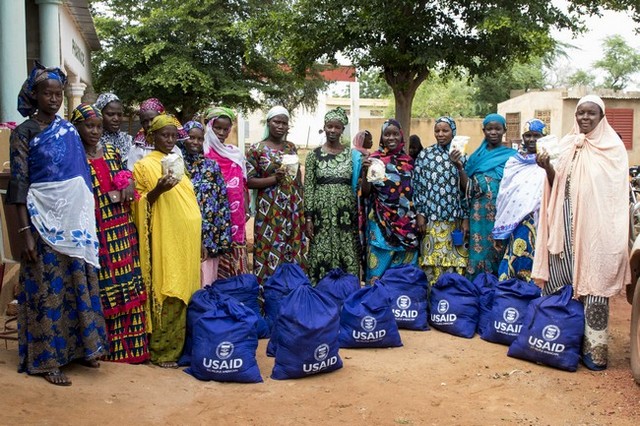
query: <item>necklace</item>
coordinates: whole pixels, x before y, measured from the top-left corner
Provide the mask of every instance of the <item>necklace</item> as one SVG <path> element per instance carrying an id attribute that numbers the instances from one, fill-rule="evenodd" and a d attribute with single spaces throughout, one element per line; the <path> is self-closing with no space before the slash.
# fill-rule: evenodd
<path id="1" fill-rule="evenodd" d="M 88 156 L 91 157 L 95 158 L 99 156 L 98 153 L 99 155 L 100 148 L 96 146 L 93 150 L 89 150 L 85 145 L 85 151 Z"/>
<path id="2" fill-rule="evenodd" d="M 42 125 L 47 126 L 54 120 L 52 119 L 48 121 L 44 121 L 41 119 L 40 118 L 38 114 L 37 114 L 33 116 L 33 119 L 37 122 Z"/>

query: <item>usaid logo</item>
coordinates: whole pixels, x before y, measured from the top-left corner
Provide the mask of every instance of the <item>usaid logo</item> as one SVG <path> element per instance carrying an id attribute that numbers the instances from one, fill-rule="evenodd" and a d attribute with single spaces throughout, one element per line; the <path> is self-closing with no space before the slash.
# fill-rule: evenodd
<path id="1" fill-rule="evenodd" d="M 326 359 L 329 353 L 329 345 L 325 344 L 321 344 L 315 349 L 314 354 L 314 358 L 319 362 L 320 362 Z"/>
<path id="2" fill-rule="evenodd" d="M 402 295 L 398 297 L 397 301 L 397 305 L 399 308 L 404 310 L 407 309 L 411 306 L 411 298 L 405 295 Z"/>
<path id="3" fill-rule="evenodd" d="M 519 313 L 517 309 L 510 307 L 509 307 L 503 311 L 503 319 L 504 319 L 506 323 L 511 324 L 515 323 L 518 319 L 519 317 Z"/>
<path id="4" fill-rule="evenodd" d="M 377 320 L 374 318 L 370 316 L 365 316 L 361 321 L 361 328 L 364 330 L 369 332 L 375 330 L 375 329 L 377 325 Z"/>
<path id="5" fill-rule="evenodd" d="M 222 360 L 229 358 L 233 353 L 234 349 L 234 345 L 230 342 L 224 341 L 219 344 L 216 349 L 216 354 L 219 359 L 224 359 Z"/>
<path id="6" fill-rule="evenodd" d="M 555 325 L 547 325 L 542 331 L 542 335 L 545 340 L 549 341 L 553 341 L 559 338 L 559 337 L 561 333 L 560 328 Z"/>
<path id="7" fill-rule="evenodd" d="M 440 314 L 445 314 L 449 309 L 449 304 L 447 300 L 440 300 L 438 303 L 437 309 Z"/>

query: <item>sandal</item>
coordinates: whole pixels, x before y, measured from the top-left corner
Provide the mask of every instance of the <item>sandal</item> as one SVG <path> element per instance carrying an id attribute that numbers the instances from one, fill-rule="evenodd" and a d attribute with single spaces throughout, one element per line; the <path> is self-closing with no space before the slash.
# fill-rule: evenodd
<path id="1" fill-rule="evenodd" d="M 179 366 L 177 362 L 173 361 L 169 361 L 167 362 L 160 362 L 156 364 L 158 366 L 162 368 L 168 368 L 175 369 L 179 368 Z"/>
<path id="2" fill-rule="evenodd" d="M 54 385 L 59 386 L 71 386 L 72 384 L 71 380 L 59 369 L 55 369 L 44 373 L 42 373 L 43 378 L 48 382 Z"/>

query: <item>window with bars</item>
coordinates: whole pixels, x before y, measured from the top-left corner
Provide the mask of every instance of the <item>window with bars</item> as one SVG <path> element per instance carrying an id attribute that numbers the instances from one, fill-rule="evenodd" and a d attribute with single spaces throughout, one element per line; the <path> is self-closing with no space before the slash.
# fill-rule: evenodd
<path id="1" fill-rule="evenodd" d="M 506 141 L 509 146 L 511 145 L 511 142 L 519 141 L 521 138 L 520 132 L 521 122 L 521 115 L 518 111 L 518 113 L 506 113 L 506 125 L 507 129 L 506 136 Z"/>
<path id="2" fill-rule="evenodd" d="M 626 149 L 630 151 L 633 147 L 633 126 L 634 110 L 630 108 L 607 108 L 606 112 L 606 116 L 609 123 L 618 134 L 620 135 Z"/>
<path id="3" fill-rule="evenodd" d="M 535 118 L 540 120 L 546 125 L 547 133 L 547 134 L 551 134 L 551 125 L 550 127 L 551 119 L 551 111 L 549 110 L 535 110 L 534 117 Z"/>

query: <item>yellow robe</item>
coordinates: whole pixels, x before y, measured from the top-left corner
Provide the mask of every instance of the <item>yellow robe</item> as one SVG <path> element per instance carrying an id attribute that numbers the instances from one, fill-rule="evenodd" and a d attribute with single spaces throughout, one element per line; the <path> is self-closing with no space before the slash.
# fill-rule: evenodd
<path id="1" fill-rule="evenodd" d="M 162 174 L 161 160 L 166 154 L 156 150 L 134 164 L 133 172 L 140 199 L 135 203 L 134 216 L 139 235 L 141 268 L 145 282 L 149 287 L 148 294 L 152 295 L 153 313 L 157 316 L 161 311 L 162 303 L 169 297 L 178 298 L 187 305 L 194 292 L 200 288 L 201 224 L 201 214 L 191 181 L 185 174 L 177 186 L 162 194 L 151 207 L 147 200 L 147 195 L 156 185 Z"/>

